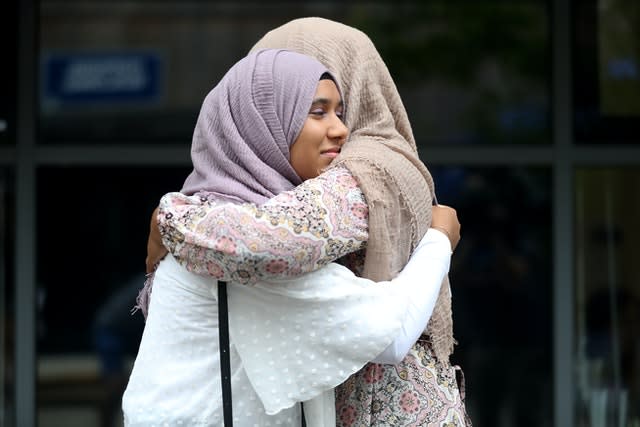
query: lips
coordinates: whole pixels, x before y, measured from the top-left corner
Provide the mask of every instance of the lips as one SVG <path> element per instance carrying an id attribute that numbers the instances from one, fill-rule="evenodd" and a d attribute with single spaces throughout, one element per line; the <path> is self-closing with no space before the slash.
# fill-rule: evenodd
<path id="1" fill-rule="evenodd" d="M 337 156 L 340 152 L 340 147 L 334 147 L 330 149 L 322 152 L 321 154 L 325 156 L 327 156 L 333 158 L 337 157 Z"/>

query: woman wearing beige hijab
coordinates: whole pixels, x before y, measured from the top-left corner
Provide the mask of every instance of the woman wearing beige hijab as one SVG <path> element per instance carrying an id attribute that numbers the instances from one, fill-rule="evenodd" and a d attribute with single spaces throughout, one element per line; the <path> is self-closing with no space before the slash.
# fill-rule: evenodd
<path id="1" fill-rule="evenodd" d="M 369 38 L 361 31 L 336 22 L 320 18 L 304 18 L 291 21 L 267 33 L 253 48 L 280 48 L 292 50 L 316 58 L 332 72 L 342 89 L 346 109 L 345 122 L 351 130 L 351 136 L 330 168 L 346 169 L 355 178 L 365 198 L 368 212 L 368 237 L 365 253 L 352 253 L 348 260 L 349 267 L 363 277 L 378 281 L 391 279 L 402 269 L 414 249 L 431 224 L 431 211 L 435 198 L 433 181 L 427 169 L 418 156 L 415 142 L 406 112 L 394 83 L 385 64 Z M 338 426 L 416 426 L 452 424 L 457 425 L 470 425 L 464 406 L 463 395 L 456 382 L 456 371 L 448 361 L 454 345 L 449 282 L 445 279 L 425 333 L 398 365 L 369 364 L 336 389 L 336 413 Z M 185 224 L 178 224 L 171 210 L 171 201 L 165 201 L 164 209 L 158 217 L 164 244 L 180 262 L 197 270 L 196 264 L 205 265 L 199 272 L 212 274 L 211 259 L 223 265 L 235 255 L 208 240 L 201 229 L 185 230 Z M 347 247 L 332 248 L 303 265 L 272 261 L 264 265 L 277 271 L 280 276 L 291 276 L 315 269 L 354 250 Z M 206 264 L 202 262 L 202 251 L 216 252 Z M 322 238 L 329 242 L 335 237 L 336 229 L 330 229 Z M 151 255 L 148 265 L 155 260 Z M 312 210 L 305 215 L 312 216 Z"/>

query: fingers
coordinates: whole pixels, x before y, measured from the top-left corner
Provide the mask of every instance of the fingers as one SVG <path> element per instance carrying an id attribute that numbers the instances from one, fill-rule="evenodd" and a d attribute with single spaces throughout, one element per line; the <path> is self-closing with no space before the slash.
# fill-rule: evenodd
<path id="1" fill-rule="evenodd" d="M 455 209 L 445 205 L 435 205 L 432 210 L 432 222 L 431 227 L 439 230 L 445 233 L 449 238 L 451 245 L 453 251 L 459 242 L 461 226 L 457 216 L 457 212 Z"/>

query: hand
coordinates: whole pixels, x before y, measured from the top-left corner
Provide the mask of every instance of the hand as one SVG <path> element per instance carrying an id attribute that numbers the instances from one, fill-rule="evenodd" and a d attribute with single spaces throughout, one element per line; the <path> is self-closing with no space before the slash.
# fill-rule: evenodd
<path id="1" fill-rule="evenodd" d="M 460 239 L 460 232 L 461 226 L 458 220 L 456 210 L 446 205 L 434 205 L 432 208 L 432 219 L 431 228 L 437 229 L 445 234 L 450 240 L 452 251 L 455 249 Z"/>
<path id="2" fill-rule="evenodd" d="M 146 272 L 150 273 L 154 271 L 156 264 L 160 262 L 166 255 L 168 251 L 162 243 L 161 235 L 159 229 L 157 220 L 158 208 L 156 208 L 152 214 L 150 224 L 150 231 L 147 246 L 146 268 Z"/>

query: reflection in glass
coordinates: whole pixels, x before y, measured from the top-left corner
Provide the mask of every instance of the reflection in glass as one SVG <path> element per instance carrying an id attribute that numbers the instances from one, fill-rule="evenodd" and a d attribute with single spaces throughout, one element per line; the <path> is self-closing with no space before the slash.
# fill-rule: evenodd
<path id="1" fill-rule="evenodd" d="M 576 408 L 581 426 L 634 426 L 640 424 L 640 344 L 637 329 L 640 324 L 640 269 L 638 265 L 637 244 L 640 238 L 640 198 L 637 193 L 640 186 L 640 170 L 636 168 L 584 168 L 576 172 L 576 308 L 575 317 L 577 344 L 575 358 L 577 369 L 577 397 Z"/>
<path id="2" fill-rule="evenodd" d="M 431 167 L 439 202 L 456 208 L 462 227 L 462 238 L 453 256 L 450 276 L 453 298 L 454 333 L 459 343 L 451 359 L 463 368 L 466 379 L 466 402 L 474 426 L 537 427 L 552 424 L 552 392 L 551 235 L 550 169 L 505 167 L 485 168 Z"/>
<path id="3" fill-rule="evenodd" d="M 143 286 L 147 237 L 151 212 L 165 192 L 179 190 L 191 168 L 106 167 L 60 168 L 47 167 L 39 170 L 37 177 L 38 210 L 37 217 L 38 295 L 38 372 L 37 395 L 39 419 L 46 425 L 112 426 L 114 421 L 121 421 L 120 399 L 136 353 L 144 324 L 141 313 L 131 313 L 138 291 Z"/>
<path id="4" fill-rule="evenodd" d="M 5 2 L 0 13 L 0 49 L 4 59 L 3 64 L 0 68 L 0 147 L 8 145 L 15 145 L 15 135 L 17 102 L 18 50 L 18 28 L 15 24 L 18 14 L 18 2 Z"/>
<path id="5" fill-rule="evenodd" d="M 14 325 L 15 312 L 14 305 L 13 271 L 14 259 L 12 252 L 14 237 L 15 224 L 13 217 L 15 198 L 13 191 L 12 177 L 6 169 L 0 168 L 0 355 L 0 385 L 0 426 L 12 426 L 14 422 Z"/>
<path id="6" fill-rule="evenodd" d="M 526 1 L 508 2 L 492 0 L 488 1 L 436 1 L 403 3 L 400 7 L 395 1 L 377 5 L 377 13 L 369 13 L 355 19 L 355 25 L 370 35 L 390 69 L 412 120 L 413 131 L 419 143 L 528 144 L 546 144 L 550 142 L 548 117 L 549 111 L 549 17 L 545 1 Z"/>
<path id="7" fill-rule="evenodd" d="M 598 10 L 599 74 L 599 80 L 601 107 L 603 114 L 611 116 L 640 116 L 640 51 L 637 46 L 640 38 L 640 9 L 633 0 L 608 0 L 599 2 L 600 6 Z"/>
<path id="8" fill-rule="evenodd" d="M 395 79 L 411 117 L 417 139 L 423 143 L 545 144 L 549 142 L 549 43 L 547 2 L 539 0 L 508 2 L 496 0 L 437 1 L 427 2 L 382 2 L 346 4 L 342 2 L 279 2 L 275 4 L 195 2 L 43 2 L 40 11 L 41 134 L 45 143 L 155 142 L 174 142 L 190 138 L 199 107 L 204 96 L 234 62 L 241 58 L 263 34 L 291 19 L 304 16 L 324 16 L 361 29 L 369 35 L 379 49 Z"/>
<path id="9" fill-rule="evenodd" d="M 573 70 L 574 131 L 578 143 L 622 143 L 639 144 L 638 136 L 640 132 L 640 52 L 637 47 L 640 34 L 640 9 L 636 0 L 574 0 L 572 12 L 573 26 L 572 34 Z"/>
<path id="10" fill-rule="evenodd" d="M 66 2 L 44 1 L 41 7 L 40 53 L 42 89 L 40 98 L 41 132 L 45 143 L 110 143 L 115 140 L 124 143 L 171 143 L 190 140 L 200 105 L 205 96 L 233 64 L 248 52 L 249 48 L 268 30 L 298 16 L 313 16 L 318 14 L 312 5 L 297 2 L 283 5 L 263 6 L 254 3 L 182 2 L 178 1 L 110 3 L 98 2 Z M 343 6 L 328 6 L 327 12 Z"/>

